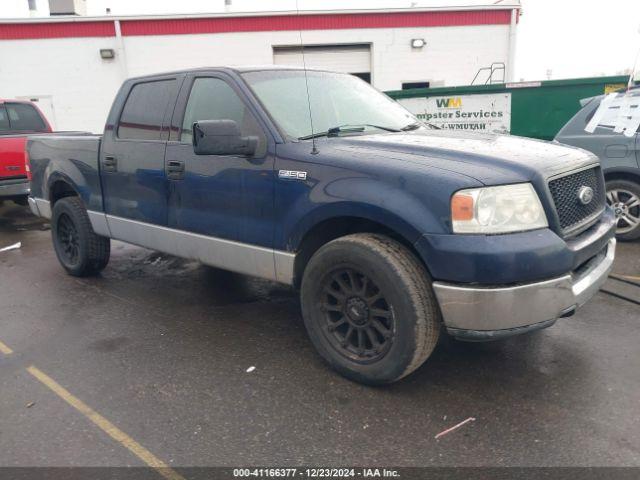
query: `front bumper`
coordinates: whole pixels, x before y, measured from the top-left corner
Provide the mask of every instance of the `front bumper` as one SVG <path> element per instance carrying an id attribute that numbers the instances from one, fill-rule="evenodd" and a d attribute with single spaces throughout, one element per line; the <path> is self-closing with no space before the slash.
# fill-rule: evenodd
<path id="1" fill-rule="evenodd" d="M 472 287 L 434 281 L 434 289 L 439 302 L 445 326 L 450 334 L 461 339 L 476 341 L 490 340 L 527 332 L 552 325 L 558 318 L 571 315 L 577 308 L 587 302 L 599 289 L 606 280 L 614 262 L 616 240 L 611 237 L 603 249 L 577 269 L 565 275 L 548 280 L 506 287 L 490 288 Z"/>
<path id="2" fill-rule="evenodd" d="M 30 191 L 30 184 L 28 180 L 20 179 L 15 180 L 4 180 L 0 181 L 0 198 L 17 197 L 21 197 L 29 195 Z"/>

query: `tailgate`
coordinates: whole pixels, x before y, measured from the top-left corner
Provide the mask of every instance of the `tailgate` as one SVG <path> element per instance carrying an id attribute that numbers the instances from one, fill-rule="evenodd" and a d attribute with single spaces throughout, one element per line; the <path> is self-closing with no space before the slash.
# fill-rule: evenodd
<path id="1" fill-rule="evenodd" d="M 26 136 L 12 136 L 4 137 L 0 136 L 0 180 L 14 178 L 27 177 L 25 154 L 25 150 Z"/>

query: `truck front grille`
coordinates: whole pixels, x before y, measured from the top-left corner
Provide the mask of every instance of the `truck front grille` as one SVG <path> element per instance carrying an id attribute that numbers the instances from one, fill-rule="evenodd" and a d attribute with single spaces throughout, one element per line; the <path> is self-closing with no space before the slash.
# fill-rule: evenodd
<path id="1" fill-rule="evenodd" d="M 604 183 L 600 167 L 598 166 L 573 173 L 551 180 L 548 185 L 554 202 L 563 234 L 569 234 L 592 222 L 599 212 L 604 209 L 605 203 Z M 593 199 L 585 205 L 580 199 L 580 190 L 584 187 L 590 187 L 593 191 Z"/>

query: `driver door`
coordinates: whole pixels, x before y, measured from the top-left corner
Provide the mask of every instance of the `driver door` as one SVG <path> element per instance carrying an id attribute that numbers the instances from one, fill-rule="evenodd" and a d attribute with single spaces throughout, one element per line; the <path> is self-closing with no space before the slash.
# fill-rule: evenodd
<path id="1" fill-rule="evenodd" d="M 180 95 L 172 123 L 172 140 L 167 143 L 165 164 L 169 185 L 168 228 L 242 243 L 269 248 L 273 246 L 274 162 L 274 144 L 243 94 L 232 79 L 221 73 L 208 75 L 187 77 Z M 227 155 L 195 155 L 192 144 L 192 127 L 194 123 L 203 120 L 220 120 L 233 119 L 240 128 L 242 135 L 258 137 L 258 146 L 254 155 L 250 157 Z"/>

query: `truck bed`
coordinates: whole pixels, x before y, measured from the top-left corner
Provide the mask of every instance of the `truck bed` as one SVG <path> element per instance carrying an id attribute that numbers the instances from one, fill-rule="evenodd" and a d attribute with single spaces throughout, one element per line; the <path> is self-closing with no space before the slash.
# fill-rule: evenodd
<path id="1" fill-rule="evenodd" d="M 52 190 L 58 187 L 57 182 L 64 181 L 74 185 L 88 209 L 96 211 L 103 211 L 101 183 L 99 176 L 99 154 L 102 135 L 75 133 L 67 133 L 29 136 L 26 149 L 28 154 L 32 173 L 31 196 L 46 201 L 50 199 Z"/>

